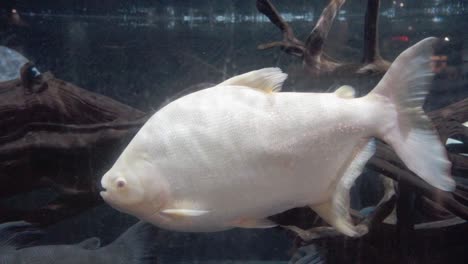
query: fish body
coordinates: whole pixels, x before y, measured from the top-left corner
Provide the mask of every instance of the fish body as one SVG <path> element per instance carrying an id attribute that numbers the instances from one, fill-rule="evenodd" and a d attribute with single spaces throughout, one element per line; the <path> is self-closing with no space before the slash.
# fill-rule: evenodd
<path id="1" fill-rule="evenodd" d="M 0 225 L 0 263 L 16 264 L 25 263 L 41 263 L 56 264 L 54 263 L 81 264 L 85 263 L 92 264 L 139 264 L 154 263 L 150 261 L 155 259 L 154 247 L 152 241 L 156 230 L 152 225 L 142 222 L 140 222 L 131 227 L 112 243 L 101 248 L 99 238 L 90 238 L 76 244 L 64 245 L 43 245 L 37 246 L 23 245 L 24 241 L 20 241 L 27 238 L 38 231 L 31 231 L 30 225 L 23 222 L 13 222 Z M 28 228 L 24 230 L 14 230 L 19 228 Z"/>
<path id="2" fill-rule="evenodd" d="M 140 130 L 102 180 L 102 197 L 115 208 L 166 229 L 197 232 L 220 231 L 235 227 L 262 228 L 275 226 L 267 217 L 289 209 L 308 205 L 329 223 L 345 234 L 353 236 L 359 234 L 349 221 L 349 189 L 374 151 L 373 136 L 387 141 L 407 165 L 419 176 L 440 189 L 451 190 L 454 184 L 448 173 L 450 165 L 442 146 L 421 109 L 422 102 L 421 91 L 427 89 L 427 78 L 431 77 L 429 58 L 434 39 L 426 39 L 409 49 L 398 58 L 376 88 L 366 96 L 356 99 L 348 86 L 339 89 L 334 93 L 296 93 L 278 92 L 287 75 L 276 68 L 267 68 L 234 77 L 216 86 L 187 95 L 169 104 L 154 114 Z M 410 68 L 404 73 L 400 72 L 403 65 Z M 426 155 L 426 151 L 432 151 L 433 156 Z"/>
<path id="3" fill-rule="evenodd" d="M 145 142 L 141 144 L 152 149 L 142 150 L 150 155 L 149 159 L 154 161 L 154 170 L 161 178 L 154 183 L 163 186 L 167 200 L 163 208 L 188 208 L 210 212 L 196 217 L 167 218 L 164 213 L 153 214 L 145 209 L 139 217 L 169 229 L 184 231 L 212 231 L 232 228 L 240 215 L 245 219 L 260 219 L 293 208 L 326 201 L 332 191 L 330 187 L 360 139 L 369 136 L 373 132 L 365 127 L 371 127 L 373 118 L 361 118 L 360 114 L 368 110 L 359 101 L 341 98 L 333 94 L 272 93 L 266 96 L 264 92 L 241 86 L 223 86 L 210 88 L 183 98 L 154 115 L 141 130 L 138 138 Z M 188 118 L 172 118 L 183 106 Z M 314 113 L 323 113 L 324 118 L 306 111 L 314 104 Z M 168 134 L 167 127 L 176 128 Z M 350 112 L 346 108 L 355 110 Z"/>

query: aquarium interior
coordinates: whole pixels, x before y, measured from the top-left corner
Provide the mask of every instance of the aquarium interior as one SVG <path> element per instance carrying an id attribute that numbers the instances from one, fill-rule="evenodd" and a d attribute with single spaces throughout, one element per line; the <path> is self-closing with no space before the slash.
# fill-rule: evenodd
<path id="1" fill-rule="evenodd" d="M 25 61 L 13 62 L 0 58 L 3 72 L 10 65 L 32 61 L 40 73 L 50 72 L 56 78 L 93 93 L 105 96 L 145 113 L 153 113 L 182 94 L 198 89 L 209 87 L 237 74 L 266 67 L 279 67 L 290 75 L 282 91 L 315 92 L 330 92 L 343 85 L 357 87 L 358 96 L 362 96 L 375 86 L 380 76 L 332 76 L 312 78 L 304 73 L 302 60 L 277 48 L 258 50 L 257 45 L 281 39 L 281 32 L 257 9 L 255 0 L 145 1 L 91 1 L 85 0 L 63 1 L 18 1 L 0 2 L 0 45 L 24 55 Z M 468 94 L 468 39 L 467 28 L 468 2 L 460 0 L 400 0 L 396 1 L 380 1 L 378 29 L 378 43 L 382 57 L 390 62 L 406 48 L 424 38 L 431 36 L 439 37 L 444 43 L 437 53 L 441 68 L 427 97 L 424 110 L 433 111 L 464 99 Z M 320 257 L 338 254 L 350 243 L 345 239 L 333 247 L 316 244 L 315 253 L 318 257 L 296 262 L 291 261 L 294 254 L 295 240 L 290 234 L 279 228 L 267 229 L 237 229 L 213 233 L 189 233 L 158 230 L 153 239 L 155 263 L 329 263 Z M 45 233 L 34 245 L 74 244 L 91 237 L 99 237 L 102 246 L 111 243 L 128 228 L 137 222 L 136 218 L 118 211 L 100 201 L 79 213 L 44 224 L 41 228 Z M 330 57 L 353 63 L 361 63 L 363 47 L 366 0 L 349 0 L 340 8 L 325 43 L 325 50 Z M 285 20 L 294 30 L 297 38 L 306 39 L 329 1 L 271 1 Z M 7 207 L 28 211 L 43 207 L 57 198 L 56 189 L 49 187 L 31 189 L 9 194 L 6 189 L 21 186 L 25 182 L 9 179 L 0 200 L 0 214 L 8 214 Z M 378 201 L 382 187 L 374 181 L 376 173 L 367 170 L 353 190 L 352 208 L 362 209 Z M 107 160 L 98 166 L 76 159 L 76 166 L 87 166 L 84 178 L 101 177 L 120 153 L 108 153 L 109 157 L 101 157 L 97 149 L 94 158 Z M 57 163 L 61 177 L 67 177 L 67 171 Z M 356 256 L 350 256 L 349 263 L 359 263 Z M 19 72 L 16 76 L 4 77 L 8 80 L 19 78 Z M 441 260 L 427 263 L 446 263 Z"/>

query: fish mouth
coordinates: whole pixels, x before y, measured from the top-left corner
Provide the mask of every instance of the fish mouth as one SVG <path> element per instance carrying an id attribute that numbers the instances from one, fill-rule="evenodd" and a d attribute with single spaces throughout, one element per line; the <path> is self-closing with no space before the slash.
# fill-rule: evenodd
<path id="1" fill-rule="evenodd" d="M 106 185 L 101 182 L 100 184 L 97 184 L 96 188 L 97 186 L 97 188 L 100 192 L 101 196 L 104 195 L 102 194 L 107 192 L 107 188 L 104 186 Z"/>
<path id="2" fill-rule="evenodd" d="M 100 196 L 105 199 L 108 193 L 107 194 L 107 189 L 103 187 L 102 187 L 100 192 Z"/>

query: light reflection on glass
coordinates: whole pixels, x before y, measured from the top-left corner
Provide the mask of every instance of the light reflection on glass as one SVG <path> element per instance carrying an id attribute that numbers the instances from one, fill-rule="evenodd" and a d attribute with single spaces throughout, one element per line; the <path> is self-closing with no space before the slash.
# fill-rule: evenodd
<path id="1" fill-rule="evenodd" d="M 439 17 L 437 16 L 435 17 L 431 20 L 435 23 L 439 23 L 443 21 L 442 17 Z"/>

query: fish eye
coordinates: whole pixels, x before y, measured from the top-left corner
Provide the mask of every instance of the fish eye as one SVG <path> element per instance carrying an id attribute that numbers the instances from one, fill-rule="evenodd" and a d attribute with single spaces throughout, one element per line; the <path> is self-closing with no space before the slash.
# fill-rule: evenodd
<path id="1" fill-rule="evenodd" d="M 126 182 L 123 178 L 119 178 L 116 183 L 118 188 L 122 188 L 125 187 L 126 183 Z"/>

